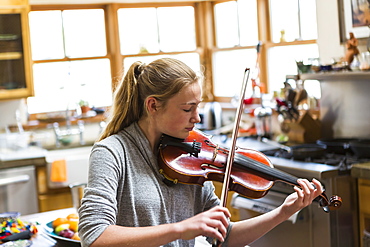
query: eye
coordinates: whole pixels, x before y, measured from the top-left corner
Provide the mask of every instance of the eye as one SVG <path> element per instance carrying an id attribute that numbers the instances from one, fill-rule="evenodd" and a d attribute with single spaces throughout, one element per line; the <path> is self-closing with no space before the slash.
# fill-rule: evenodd
<path id="1" fill-rule="evenodd" d="M 191 112 L 191 109 L 183 109 L 184 112 Z"/>

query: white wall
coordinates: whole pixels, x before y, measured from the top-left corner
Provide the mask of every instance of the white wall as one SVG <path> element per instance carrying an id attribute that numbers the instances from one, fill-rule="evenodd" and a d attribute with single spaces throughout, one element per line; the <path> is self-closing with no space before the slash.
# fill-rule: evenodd
<path id="1" fill-rule="evenodd" d="M 317 42 L 319 47 L 320 61 L 323 64 L 327 64 L 331 63 L 331 59 L 337 57 L 343 57 L 345 51 L 344 47 L 340 43 L 340 29 L 339 20 L 338 7 L 337 0 L 316 0 L 317 12 L 318 34 L 318 38 Z"/>

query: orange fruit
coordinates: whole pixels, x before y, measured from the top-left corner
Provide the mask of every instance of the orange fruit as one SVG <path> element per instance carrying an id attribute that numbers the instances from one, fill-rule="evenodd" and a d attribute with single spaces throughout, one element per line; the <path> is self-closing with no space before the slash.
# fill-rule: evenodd
<path id="1" fill-rule="evenodd" d="M 78 222 L 79 224 L 78 220 L 70 220 L 69 222 L 68 220 L 69 228 L 69 229 L 75 232 L 79 231 L 78 230 Z"/>
<path id="2" fill-rule="evenodd" d="M 79 217 L 76 213 L 73 213 L 69 214 L 66 218 L 69 220 L 75 219 L 79 219 Z"/>
<path id="3" fill-rule="evenodd" d="M 68 219 L 66 218 L 60 218 L 62 217 L 55 219 L 52 223 L 53 228 L 55 228 L 60 225 L 63 224 L 64 224 L 68 223 Z"/>
<path id="4" fill-rule="evenodd" d="M 74 240 L 80 240 L 80 238 L 77 232 L 72 236 L 73 241 Z"/>

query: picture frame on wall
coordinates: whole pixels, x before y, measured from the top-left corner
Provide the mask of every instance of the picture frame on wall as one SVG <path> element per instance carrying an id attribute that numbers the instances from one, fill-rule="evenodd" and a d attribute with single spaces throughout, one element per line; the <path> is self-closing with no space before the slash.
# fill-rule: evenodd
<path id="1" fill-rule="evenodd" d="M 340 29 L 340 36 L 341 34 L 340 40 L 342 44 L 349 38 L 349 33 L 353 31 L 355 38 L 368 38 L 370 34 L 370 2 L 367 0 L 338 0 L 339 17 Z"/>

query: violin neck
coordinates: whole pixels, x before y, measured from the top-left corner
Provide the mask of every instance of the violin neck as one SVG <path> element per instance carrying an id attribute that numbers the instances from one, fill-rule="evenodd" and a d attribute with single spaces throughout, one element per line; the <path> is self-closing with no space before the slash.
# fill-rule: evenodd
<path id="1" fill-rule="evenodd" d="M 266 179 L 276 181 L 276 180 L 284 182 L 295 186 L 299 186 L 298 181 L 297 183 L 298 178 L 282 171 L 275 168 L 271 167 L 256 160 L 240 154 L 235 154 L 234 165 L 241 167 L 244 169 L 246 169 L 252 173 L 253 173 Z"/>

